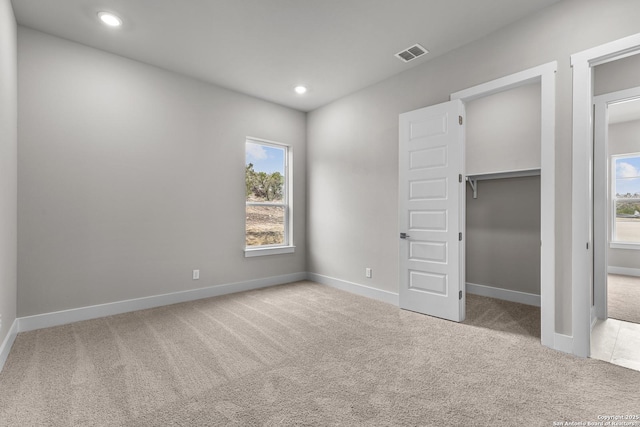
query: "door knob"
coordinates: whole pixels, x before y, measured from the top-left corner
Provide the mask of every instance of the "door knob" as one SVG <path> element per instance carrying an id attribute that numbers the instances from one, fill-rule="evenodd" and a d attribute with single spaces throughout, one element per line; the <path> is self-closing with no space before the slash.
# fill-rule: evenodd
<path id="1" fill-rule="evenodd" d="M 402 239 L 406 239 L 410 237 L 410 236 L 405 233 L 400 233 L 400 238 Z"/>

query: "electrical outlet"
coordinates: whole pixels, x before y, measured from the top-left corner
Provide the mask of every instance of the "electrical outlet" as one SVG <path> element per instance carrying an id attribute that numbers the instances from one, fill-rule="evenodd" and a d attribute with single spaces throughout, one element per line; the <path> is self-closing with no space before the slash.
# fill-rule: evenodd
<path id="1" fill-rule="evenodd" d="M 193 270 L 193 277 L 192 275 L 193 280 L 199 280 L 200 276 L 200 271 L 198 270 Z"/>
<path id="2" fill-rule="evenodd" d="M 365 275 L 367 278 L 371 278 L 372 276 L 372 269 L 370 268 L 366 268 L 365 271 Z"/>

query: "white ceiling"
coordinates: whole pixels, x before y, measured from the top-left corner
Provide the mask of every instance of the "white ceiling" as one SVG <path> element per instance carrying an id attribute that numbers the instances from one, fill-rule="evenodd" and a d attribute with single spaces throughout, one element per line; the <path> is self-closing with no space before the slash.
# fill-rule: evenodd
<path id="1" fill-rule="evenodd" d="M 12 0 L 18 24 L 167 69 L 208 82 L 304 111 L 309 111 L 477 39 L 560 0 L 134 0 Z M 402 63 L 394 54 L 416 43 L 423 44 L 431 53 L 409 63 Z M 123 19 L 125 25 L 118 29 L 107 28 L 98 22 L 97 11 L 112 11 Z M 292 90 L 298 84 L 308 85 L 309 92 L 301 97 Z"/>

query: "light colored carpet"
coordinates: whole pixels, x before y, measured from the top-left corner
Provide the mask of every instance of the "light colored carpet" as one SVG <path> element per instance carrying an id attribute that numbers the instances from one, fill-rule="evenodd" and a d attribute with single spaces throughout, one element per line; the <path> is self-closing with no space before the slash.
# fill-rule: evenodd
<path id="1" fill-rule="evenodd" d="M 19 334 L 0 378 L 0 426 L 56 425 L 126 425 L 130 426 L 255 425 L 473 426 L 551 426 L 554 421 L 596 421 L 599 414 L 638 414 L 640 373 L 596 360 L 578 358 L 542 347 L 536 337 L 432 318 L 310 282 L 304 282 L 104 318 Z"/>
<path id="2" fill-rule="evenodd" d="M 616 319 L 634 323 L 640 323 L 640 277 L 635 277 L 609 274 L 607 286 L 608 316 Z"/>

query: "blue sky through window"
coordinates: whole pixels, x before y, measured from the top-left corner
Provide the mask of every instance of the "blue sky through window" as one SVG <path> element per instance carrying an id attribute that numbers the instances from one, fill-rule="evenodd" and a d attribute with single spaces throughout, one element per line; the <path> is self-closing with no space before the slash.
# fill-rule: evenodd
<path id="1" fill-rule="evenodd" d="M 632 194 L 640 194 L 640 155 L 634 157 L 618 158 L 615 160 L 616 178 L 616 193 L 622 195 L 629 193 Z"/>
<path id="2" fill-rule="evenodd" d="M 246 143 L 246 164 L 253 163 L 255 172 L 265 172 L 269 174 L 275 172 L 279 172 L 284 175 L 285 162 L 284 161 L 285 150 L 281 148 L 249 142 Z"/>

